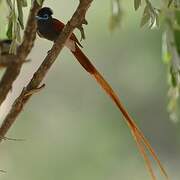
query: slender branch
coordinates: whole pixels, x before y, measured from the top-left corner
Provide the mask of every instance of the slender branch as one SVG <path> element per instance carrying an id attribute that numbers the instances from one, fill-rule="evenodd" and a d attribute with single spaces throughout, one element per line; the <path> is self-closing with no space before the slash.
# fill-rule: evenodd
<path id="1" fill-rule="evenodd" d="M 62 32 L 50 51 L 46 57 L 43 62 L 33 76 L 31 80 L 27 86 L 23 89 L 20 95 L 15 101 L 11 109 L 6 117 L 3 122 L 0 128 L 0 134 L 1 140 L 15 121 L 17 117 L 20 113 L 28 100 L 29 100 L 32 95 L 32 92 L 38 92 L 35 90 L 39 89 L 39 86 L 42 81 L 56 59 L 63 48 L 65 43 L 72 33 L 73 31 L 76 27 L 80 27 L 85 20 L 86 11 L 87 11 L 89 7 L 93 0 L 80 0 L 79 7 L 78 5 L 77 9 L 71 19 L 64 28 Z"/>
<path id="2" fill-rule="evenodd" d="M 24 30 L 24 35 L 22 44 L 19 47 L 17 53 L 13 62 L 9 65 L 0 82 L 0 106 L 5 99 L 9 91 L 11 90 L 13 82 L 15 81 L 19 74 L 23 63 L 31 50 L 33 46 L 36 35 L 36 27 L 35 16 L 37 12 L 41 6 L 35 1 L 34 1 L 31 9 L 29 15 L 25 31 Z"/>
<path id="3" fill-rule="evenodd" d="M 17 56 L 12 54 L 7 54 L 9 55 L 4 55 L 0 56 L 0 68 L 8 67 L 12 65 L 14 63 L 19 63 L 17 61 L 20 59 L 17 59 Z M 31 61 L 32 60 L 28 59 L 24 61 L 22 62 L 25 63 L 26 63 Z"/>

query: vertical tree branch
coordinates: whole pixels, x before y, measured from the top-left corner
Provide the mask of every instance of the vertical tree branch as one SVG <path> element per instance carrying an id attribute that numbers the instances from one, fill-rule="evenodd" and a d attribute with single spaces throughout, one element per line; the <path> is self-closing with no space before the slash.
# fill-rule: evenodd
<path id="1" fill-rule="evenodd" d="M 14 62 L 11 63 L 7 68 L 0 82 L 0 106 L 2 103 L 5 99 L 9 91 L 11 90 L 13 82 L 15 81 L 19 74 L 23 63 L 31 50 L 33 46 L 36 35 L 36 27 L 35 16 L 37 12 L 41 6 L 35 1 L 34 1 L 32 5 L 32 7 L 30 11 L 26 27 L 24 33 L 23 40 L 22 44 L 19 46 L 16 57 L 15 55 L 14 58 Z"/>

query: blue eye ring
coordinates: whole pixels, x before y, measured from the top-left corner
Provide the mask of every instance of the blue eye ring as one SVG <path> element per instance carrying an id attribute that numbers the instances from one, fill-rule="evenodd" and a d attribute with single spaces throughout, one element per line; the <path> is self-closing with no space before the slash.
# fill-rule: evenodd
<path id="1" fill-rule="evenodd" d="M 43 17 L 44 20 L 46 20 L 50 17 L 49 16 L 48 14 L 44 14 Z"/>
<path id="2" fill-rule="evenodd" d="M 36 19 L 39 20 L 48 20 L 49 19 L 49 15 L 48 14 L 44 14 L 43 17 L 39 16 L 36 16 Z"/>

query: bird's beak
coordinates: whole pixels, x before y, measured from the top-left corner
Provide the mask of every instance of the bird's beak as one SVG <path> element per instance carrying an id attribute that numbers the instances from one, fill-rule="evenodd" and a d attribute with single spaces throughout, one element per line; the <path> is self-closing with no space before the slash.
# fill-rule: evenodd
<path id="1" fill-rule="evenodd" d="M 38 20 L 43 19 L 39 16 L 35 16 L 36 20 Z"/>

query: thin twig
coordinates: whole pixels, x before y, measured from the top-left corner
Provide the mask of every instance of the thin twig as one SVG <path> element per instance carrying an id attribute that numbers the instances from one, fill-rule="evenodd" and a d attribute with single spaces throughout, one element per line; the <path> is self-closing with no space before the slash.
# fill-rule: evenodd
<path id="1" fill-rule="evenodd" d="M 31 80 L 27 86 L 23 89 L 20 95 L 15 101 L 13 104 L 11 109 L 8 114 L 5 118 L 0 128 L 0 137 L 5 137 L 5 135 L 9 129 L 15 121 L 17 117 L 20 113 L 24 107 L 26 103 L 30 98 L 33 94 L 28 92 L 32 92 L 32 90 L 37 89 L 54 62 L 63 48 L 65 43 L 72 33 L 75 28 L 78 27 L 84 22 L 86 13 L 89 7 L 93 0 L 80 0 L 79 7 L 78 5 L 77 9 L 71 19 L 64 28 L 62 32 L 50 51 L 46 57 L 43 62 L 33 76 Z"/>
<path id="2" fill-rule="evenodd" d="M 10 54 L 6 55 L 4 55 L 0 56 L 0 68 L 3 68 L 11 66 L 13 63 L 18 63 L 17 60 L 18 60 L 16 55 Z M 32 61 L 29 59 L 26 60 L 22 63 L 27 63 Z"/>
<path id="3" fill-rule="evenodd" d="M 1 137 L 1 139 L 7 141 L 5 140 L 12 141 L 25 141 L 25 139 L 21 139 L 17 138 L 19 139 L 15 138 L 3 137 Z"/>
<path id="4" fill-rule="evenodd" d="M 5 99 L 9 91 L 11 90 L 13 82 L 15 81 L 19 74 L 22 66 L 33 46 L 36 35 L 36 27 L 35 16 L 37 12 L 41 6 L 35 1 L 34 1 L 32 5 L 32 7 L 30 11 L 27 23 L 26 28 L 24 32 L 23 42 L 22 43 L 19 47 L 17 53 L 13 62 L 9 65 L 4 74 L 0 82 L 0 106 L 2 103 Z"/>
<path id="5" fill-rule="evenodd" d="M 41 86 L 34 89 L 28 91 L 25 95 L 25 97 L 28 96 L 32 95 L 39 92 L 40 91 L 44 88 L 45 88 L 45 84 L 41 85 Z"/>

